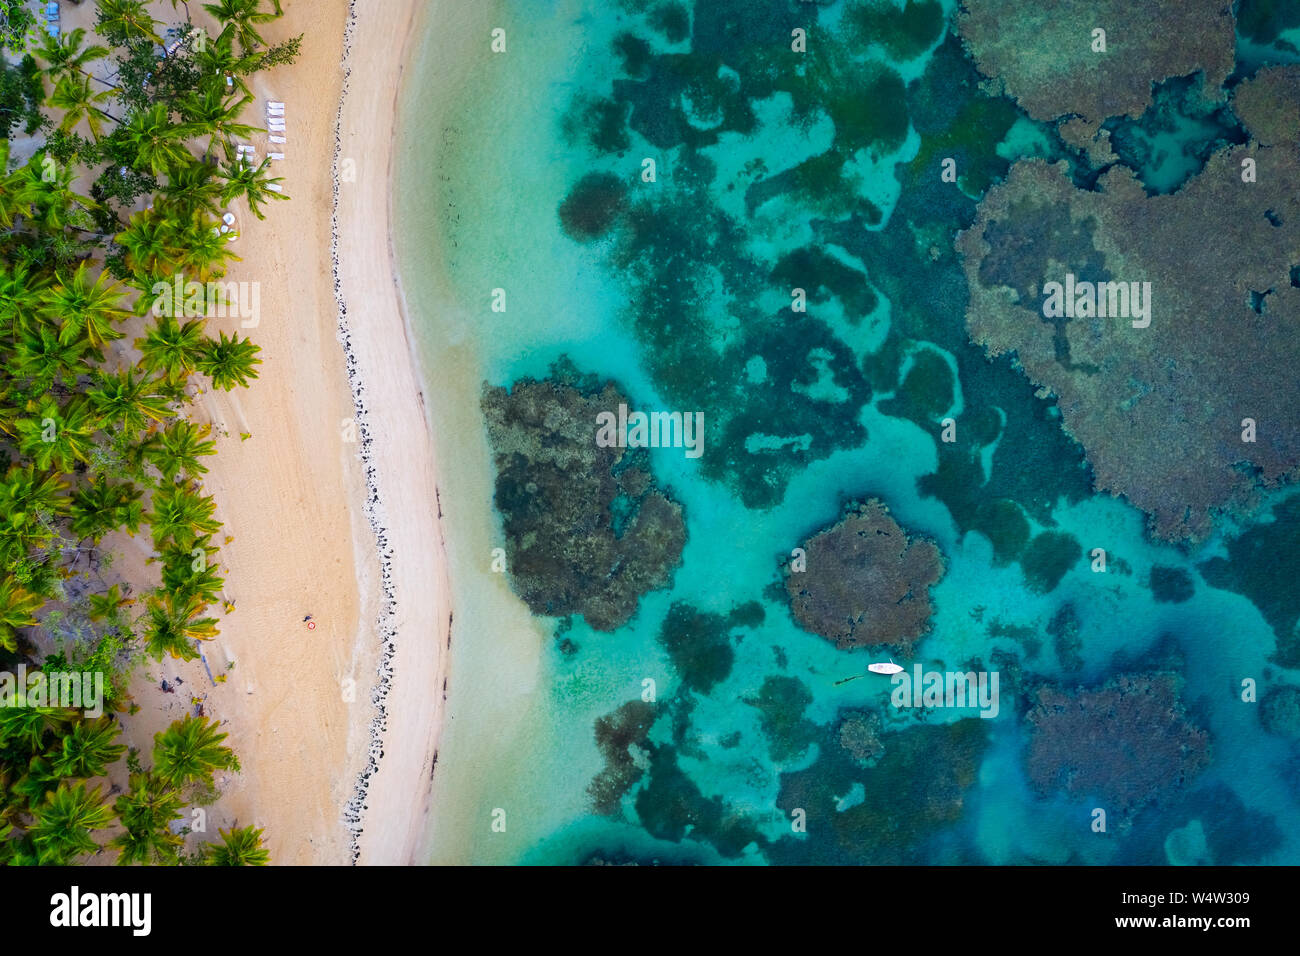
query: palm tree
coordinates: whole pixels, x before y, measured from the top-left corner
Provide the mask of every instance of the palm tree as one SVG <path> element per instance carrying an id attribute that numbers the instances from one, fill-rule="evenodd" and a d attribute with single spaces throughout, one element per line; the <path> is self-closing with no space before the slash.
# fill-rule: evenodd
<path id="1" fill-rule="evenodd" d="M 77 394 L 61 407 L 53 395 L 47 394 L 28 404 L 25 416 L 14 421 L 14 430 L 19 450 L 42 470 L 56 468 L 63 472 L 71 472 L 79 462 L 88 462 L 94 449 L 93 435 L 99 428 L 87 399 Z"/>
<path id="2" fill-rule="evenodd" d="M 30 197 L 29 211 L 32 221 L 47 233 L 57 233 L 69 226 L 79 228 L 92 224 L 89 214 L 99 206 L 94 201 L 75 192 L 71 187 L 77 173 L 70 165 L 50 164 L 46 162 L 48 154 L 40 151 L 28 164 L 17 171 L 28 180 L 23 193 Z"/>
<path id="3" fill-rule="evenodd" d="M 163 542 L 158 548 L 158 554 L 148 559 L 149 563 L 162 561 L 164 568 L 186 564 L 213 565 L 220 549 L 213 545 L 211 534 L 204 534 L 184 544 L 177 543 L 173 538 Z"/>
<path id="4" fill-rule="evenodd" d="M 130 482 L 115 483 L 103 478 L 89 482 L 72 493 L 69 507 L 70 529 L 78 539 L 91 538 L 96 544 L 109 532 L 122 529 L 131 534 L 136 533 L 144 519 L 141 490 Z"/>
<path id="5" fill-rule="evenodd" d="M 172 122 L 167 106 L 161 103 L 155 103 L 148 108 L 135 112 L 125 126 L 119 127 L 126 142 L 135 152 L 136 158 L 133 164 L 136 169 L 148 168 L 156 178 L 194 161 L 184 142 L 197 130 L 186 124 L 176 124 Z"/>
<path id="6" fill-rule="evenodd" d="M 174 270 L 174 248 L 173 244 L 174 228 L 167 217 L 158 213 L 146 210 L 137 213 L 130 218 L 127 228 L 114 237 L 114 241 L 124 249 L 124 262 L 137 278 L 147 281 L 157 277 L 164 277 Z"/>
<path id="7" fill-rule="evenodd" d="M 113 807 L 126 830 L 108 842 L 109 848 L 120 850 L 117 865 L 173 865 L 179 862 L 179 855 L 184 839 L 181 834 L 172 832 L 171 824 L 182 817 L 183 798 L 176 790 L 165 785 L 152 774 L 131 774 L 129 791 L 117 799 Z"/>
<path id="8" fill-rule="evenodd" d="M 52 321 L 61 321 L 60 337 L 66 342 L 84 335 L 91 347 L 98 349 L 108 341 L 123 337 L 124 333 L 112 327 L 113 323 L 123 321 L 130 313 L 120 305 L 123 297 L 120 283 L 113 281 L 107 272 L 103 272 L 92 282 L 89 277 L 88 263 L 83 261 L 70 279 L 60 274 L 46 296 L 43 314 Z"/>
<path id="9" fill-rule="evenodd" d="M 92 91 L 90 77 L 82 74 L 63 76 L 56 85 L 49 102 L 53 107 L 64 110 L 64 117 L 59 129 L 65 132 L 72 131 L 84 117 L 94 140 L 98 141 L 102 135 L 102 119 L 118 120 L 98 105 L 109 100 L 112 95 L 110 91 Z"/>
<path id="10" fill-rule="evenodd" d="M 13 577 L 6 575 L 0 581 L 0 647 L 11 653 L 17 650 L 16 628 L 32 626 L 37 623 L 34 615 L 44 604 L 44 598 L 26 591 Z"/>
<path id="11" fill-rule="evenodd" d="M 32 753 L 38 753 L 44 749 L 47 736 L 60 733 L 64 725 L 76 719 L 76 711 L 45 706 L 34 706 L 28 703 L 25 690 L 15 695 L 14 705 L 0 708 L 0 742 L 5 748 L 16 747 Z M 27 787 L 20 781 L 11 786 L 13 790 L 26 792 L 33 788 Z M 38 797 L 50 788 L 37 787 L 35 791 Z"/>
<path id="12" fill-rule="evenodd" d="M 42 865 L 68 865 L 82 855 L 97 852 L 99 848 L 91 836 L 91 832 L 111 826 L 114 820 L 113 810 L 104 804 L 98 787 L 89 792 L 83 782 L 72 788 L 65 782 L 46 795 L 45 801 L 33 810 L 34 822 L 29 831 Z"/>
<path id="13" fill-rule="evenodd" d="M 212 154 L 214 144 L 220 139 L 227 161 L 231 160 L 234 152 L 232 141 L 238 137 L 248 137 L 263 130 L 258 127 L 239 122 L 238 117 L 253 99 L 252 95 L 245 95 L 236 102 L 227 101 L 223 87 L 211 86 L 201 93 L 191 93 L 181 104 L 182 113 L 186 120 L 198 129 L 211 132 L 206 152 Z"/>
<path id="14" fill-rule="evenodd" d="M 176 221 L 178 253 L 177 266 L 185 272 L 194 274 L 198 281 L 207 281 L 224 274 L 224 262 L 228 259 L 238 259 L 217 226 L 200 214 L 196 214 L 183 221 Z"/>
<path id="15" fill-rule="evenodd" d="M 198 364 L 199 371 L 209 376 L 215 387 L 229 391 L 237 385 L 247 387 L 249 378 L 258 378 L 254 366 L 262 363 L 255 356 L 261 349 L 248 339 L 242 339 L 236 334 L 228 339 L 224 332 L 219 332 L 219 340 L 208 339 L 203 355 Z"/>
<path id="16" fill-rule="evenodd" d="M 165 561 L 161 574 L 161 585 L 164 590 L 174 597 L 177 602 L 185 603 L 197 598 L 204 605 L 216 603 L 225 581 L 217 571 L 217 564 L 202 563 L 196 570 L 196 563 L 188 553 L 182 553 L 180 560 Z"/>
<path id="17" fill-rule="evenodd" d="M 197 426 L 187 421 L 181 420 L 169 425 L 150 439 L 145 452 L 146 456 L 158 469 L 166 481 L 170 483 L 182 472 L 189 474 L 205 473 L 209 470 L 199 460 L 201 456 L 209 456 L 216 453 L 216 443 L 207 439 L 211 429 L 209 425 Z"/>
<path id="18" fill-rule="evenodd" d="M 32 273 L 28 264 L 18 262 L 11 264 L 0 262 L 0 322 L 4 323 L 3 330 L 8 333 L 31 328 L 38 313 L 44 291 L 50 281 L 47 276 Z"/>
<path id="19" fill-rule="evenodd" d="M 12 227 L 17 216 L 28 214 L 37 194 L 36 180 L 30 174 L 26 167 L 7 173 L 10 145 L 8 139 L 0 139 L 0 224 L 7 228 Z"/>
<path id="20" fill-rule="evenodd" d="M 203 333 L 203 322 L 199 320 L 190 320 L 181 325 L 173 315 L 161 315 L 156 318 L 154 327 L 143 338 L 135 341 L 141 352 L 141 366 L 148 371 L 162 369 L 170 379 L 179 379 L 196 369 L 203 356 L 207 340 Z"/>
<path id="21" fill-rule="evenodd" d="M 14 343 L 12 370 L 16 376 L 27 379 L 29 384 L 21 391 L 30 398 L 45 394 L 58 382 L 66 386 L 73 385 L 79 376 L 90 371 L 90 366 L 84 358 L 88 345 L 82 340 L 67 343 L 60 341 L 56 330 L 42 324 L 39 328 L 28 330 Z"/>
<path id="22" fill-rule="evenodd" d="M 180 787 L 196 781 L 202 781 L 211 784 L 214 772 L 218 770 L 240 770 L 239 763 L 231 749 L 221 744 L 228 734 L 219 732 L 215 723 L 205 717 L 188 716 L 175 722 L 166 731 L 155 734 L 154 759 L 154 772 L 163 784 L 174 787 Z"/>
<path id="23" fill-rule="evenodd" d="M 259 208 L 262 203 L 269 200 L 287 200 L 290 196 L 269 187 L 282 183 L 282 178 L 269 176 L 267 172 L 270 162 L 269 157 L 256 167 L 238 160 L 225 168 L 224 175 L 227 181 L 222 191 L 222 201 L 228 204 L 242 195 L 247 201 L 250 211 L 261 220 L 266 218 Z"/>
<path id="24" fill-rule="evenodd" d="M 165 485 L 153 494 L 153 510 L 148 516 L 155 544 L 159 546 L 167 539 L 173 539 L 183 548 L 191 548 L 200 535 L 215 533 L 220 527 L 220 523 L 213 518 L 215 503 L 211 497 L 198 494 L 180 485 Z"/>
<path id="25" fill-rule="evenodd" d="M 216 38 L 210 39 L 203 50 L 195 54 L 194 61 L 202 74 L 224 84 L 224 77 L 228 76 L 232 78 L 234 86 L 245 95 L 250 95 L 250 91 L 242 76 L 252 72 L 257 68 L 260 58 L 260 54 L 237 55 L 234 50 L 235 28 L 233 24 L 227 24 Z"/>
<path id="26" fill-rule="evenodd" d="M 124 596 L 120 584 L 115 584 L 102 594 L 90 594 L 88 615 L 92 621 L 100 621 L 107 620 L 114 624 L 119 620 L 123 611 L 134 599 Z"/>
<path id="27" fill-rule="evenodd" d="M 92 778 L 105 775 L 109 766 L 117 761 L 126 751 L 126 747 L 115 742 L 121 730 L 116 722 L 106 717 L 93 720 L 80 720 L 72 726 L 71 731 L 63 736 L 61 743 L 61 752 L 54 758 L 52 770 L 61 777 Z"/>
<path id="28" fill-rule="evenodd" d="M 263 46 L 264 42 L 254 25 L 271 22 L 282 15 L 279 0 L 274 0 L 274 12 L 267 12 L 260 9 L 261 5 L 260 0 L 219 0 L 219 2 L 204 4 L 204 9 L 217 19 L 233 27 L 243 52 L 247 53 Z"/>
<path id="29" fill-rule="evenodd" d="M 56 84 L 61 77 L 77 74 L 87 74 L 86 66 L 109 55 L 109 48 L 99 45 L 91 45 L 82 50 L 82 42 L 86 34 L 85 29 L 77 28 L 60 37 L 46 32 L 41 33 L 42 44 L 34 51 L 38 57 L 46 63 L 45 74 Z"/>
<path id="30" fill-rule="evenodd" d="M 160 661 L 164 654 L 183 660 L 192 660 L 198 656 L 194 641 L 213 639 L 217 634 L 216 619 L 199 617 L 205 606 L 196 596 L 183 599 L 169 593 L 165 598 L 151 596 L 146 603 L 146 611 L 143 620 L 147 653 Z"/>
<path id="31" fill-rule="evenodd" d="M 6 567 L 13 567 L 17 555 L 4 542 L 13 543 L 21 553 L 40 540 L 47 539 L 51 534 L 42 523 L 43 518 L 62 515 L 67 511 L 66 482 L 62 475 L 43 469 L 39 472 L 30 465 L 12 465 L 0 483 L 0 562 Z"/>
<path id="32" fill-rule="evenodd" d="M 217 866 L 264 866 L 269 864 L 270 857 L 263 844 L 263 830 L 259 828 L 245 827 L 219 832 L 222 842 L 218 844 L 207 844 L 204 849 L 204 861 L 206 865 Z"/>
<path id="33" fill-rule="evenodd" d="M 160 210 L 173 210 L 179 213 L 181 218 L 188 219 L 202 213 L 215 217 L 219 211 L 218 202 L 222 187 L 216 182 L 214 168 L 205 162 L 194 162 L 182 166 L 169 175 L 167 184 L 159 189 L 160 199 L 157 205 Z"/>
<path id="34" fill-rule="evenodd" d="M 158 397 L 156 384 L 146 376 L 138 377 L 137 368 L 126 368 L 111 374 L 100 371 L 96 373 L 97 386 L 86 393 L 92 406 L 104 422 L 118 427 L 130 435 L 136 435 L 152 422 L 160 422 L 170 414 L 167 402 Z"/>
<path id="35" fill-rule="evenodd" d="M 147 12 L 147 4 L 141 0 L 98 0 L 98 10 L 97 31 L 110 39 L 119 38 L 123 40 L 138 37 L 149 39 L 159 44 L 163 42 L 155 30 L 157 23 Z"/>

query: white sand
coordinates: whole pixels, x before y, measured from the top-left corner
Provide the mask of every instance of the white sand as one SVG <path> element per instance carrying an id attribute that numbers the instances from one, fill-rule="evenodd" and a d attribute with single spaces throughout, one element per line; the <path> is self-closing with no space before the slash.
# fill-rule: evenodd
<path id="1" fill-rule="evenodd" d="M 237 206 L 241 234 L 227 279 L 260 282 L 261 320 L 257 328 L 239 331 L 239 319 L 209 319 L 209 333 L 241 331 L 262 346 L 260 376 L 247 391 L 204 395 L 194 417 L 215 423 L 219 452 L 204 483 L 232 540 L 220 552 L 226 594 L 238 607 L 220 620 L 221 636 L 202 645 L 214 674 L 228 679 L 213 685 L 199 662 L 151 664 L 131 688 L 141 711 L 124 719 L 126 741 L 148 752 L 154 732 L 189 710 L 193 693 L 229 734 L 243 772 L 222 777 L 223 797 L 208 811 L 208 839 L 232 824 L 263 826 L 274 863 L 421 863 L 433 757 L 439 731 L 450 609 L 435 495 L 432 446 L 388 247 L 389 161 L 402 51 L 419 0 L 357 3 L 346 56 L 351 78 L 342 107 L 344 36 L 350 10 L 345 0 L 289 0 L 285 17 L 261 30 L 269 44 L 306 34 L 298 63 L 249 78 L 256 98 L 246 119 L 263 126 L 266 100 L 285 103 L 286 161 L 274 164 L 291 202 L 269 204 L 264 222 Z M 337 235 L 333 227 L 336 147 L 342 175 L 337 194 Z M 185 680 L 175 695 L 160 692 L 158 679 Z M 161 3 L 153 13 L 168 23 L 177 16 Z M 260 156 L 268 152 L 265 133 L 251 139 Z M 355 160 L 356 179 L 349 181 L 347 160 Z M 318 626 L 310 631 L 302 619 L 309 612 Z"/>

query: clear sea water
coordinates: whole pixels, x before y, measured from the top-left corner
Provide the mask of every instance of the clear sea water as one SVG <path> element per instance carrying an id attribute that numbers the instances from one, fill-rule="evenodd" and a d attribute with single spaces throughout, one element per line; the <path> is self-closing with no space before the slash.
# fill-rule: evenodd
<path id="1" fill-rule="evenodd" d="M 865 4 L 730 0 L 509 0 L 498 7 L 508 49 L 495 55 L 479 28 L 431 33 L 409 84 L 400 163 L 399 258 L 425 357 L 455 600 L 449 718 L 437 764 L 432 858 L 439 862 L 793 862 L 1300 863 L 1300 747 L 1262 728 L 1257 705 L 1240 701 L 1242 678 L 1268 689 L 1297 682 L 1297 672 L 1271 664 L 1276 630 L 1246 595 L 1209 586 L 1200 568 L 1246 526 L 1233 526 L 1191 550 L 1151 542 L 1128 503 L 1092 493 L 1080 449 L 1061 435 L 1053 409 L 1008 362 L 990 363 L 963 336 L 964 276 L 950 245 L 987 187 L 1019 157 L 1063 154 L 1053 132 L 985 93 L 950 32 L 951 4 L 874 3 L 877 44 L 851 43 L 846 17 Z M 503 533 L 492 503 L 492 458 L 477 404 L 480 387 L 544 377 L 560 357 L 619 386 L 640 408 L 704 408 L 711 419 L 744 422 L 748 402 L 767 410 L 746 435 L 691 461 L 673 448 L 650 452 L 656 477 L 684 507 L 688 541 L 670 587 L 644 595 L 634 618 L 613 633 L 529 613 L 490 564 Z M 847 501 L 881 498 L 901 525 L 938 543 L 947 560 L 930 633 L 906 663 L 944 671 L 997 661 L 1005 679 L 999 716 L 892 708 L 887 680 L 863 676 L 870 653 L 840 650 L 794 623 L 779 583 L 790 549 L 839 518 Z M 1094 687 L 1121 673 L 1175 670 L 1189 718 L 1211 734 L 1212 761 L 1202 773 L 1101 835 L 1091 828 L 1095 797 L 1036 791 L 1025 777 L 1025 699 L 1006 682 L 1013 667 L 1032 681 Z M 857 372 L 809 372 L 808 327 L 792 325 L 780 285 L 752 278 L 792 251 L 815 246 L 866 274 L 875 302 L 855 315 L 834 295 L 808 309 Z M 566 235 L 556 210 L 585 175 L 610 172 L 641 205 L 646 240 L 629 269 L 608 241 L 578 242 Z M 1082 553 L 1047 594 L 1029 586 L 1021 563 L 1000 561 L 972 515 L 983 503 L 1016 500 L 1034 534 L 1049 529 L 1073 536 Z M 613 814 L 595 814 L 587 787 L 605 766 L 594 724 L 641 694 L 647 678 L 656 682 L 655 723 L 632 757 L 643 770 Z M 728 674 L 705 693 L 684 687 L 658 636 L 675 605 L 706 615 L 734 656 Z M 1168 191 L 1197 169 L 1176 146 L 1214 138 L 1219 126 L 1193 115 L 1139 144 L 1152 191 Z M 825 207 L 826 190 L 794 188 L 779 175 L 843 145 L 832 116 L 862 127 L 834 193 L 859 204 L 850 212 Z M 455 107 L 435 123 L 420 123 L 421 90 L 440 81 L 439 57 L 463 43 L 482 45 Z M 886 757 L 873 768 L 847 768 L 832 752 L 845 710 L 879 715 Z M 940 418 L 986 411 L 998 433 L 958 470 L 938 439 Z M 1195 589 L 1182 603 L 1156 601 L 1147 580 L 1153 566 L 1185 570 Z M 1068 605 L 1077 624 L 1076 662 L 1057 650 L 1050 627 Z M 668 276 L 690 289 L 654 306 L 648 284 Z M 762 606 L 762 622 L 729 625 L 724 618 L 751 601 Z M 959 157 L 960 189 L 939 183 L 939 160 Z M 808 28 L 811 53 L 802 59 L 788 47 L 793 26 Z M 927 351 L 950 372 L 907 378 Z M 763 451 L 761 434 L 810 450 L 802 455 Z M 631 109 L 603 127 L 593 103 Z M 791 829 L 793 806 L 810 809 L 806 831 Z M 1107 572 L 1093 572 L 1087 554 L 1105 548 Z M 643 158 L 656 159 L 658 182 L 641 181 Z M 490 309 L 496 288 L 507 290 L 507 312 Z M 1252 523 L 1267 524 L 1274 495 Z"/>

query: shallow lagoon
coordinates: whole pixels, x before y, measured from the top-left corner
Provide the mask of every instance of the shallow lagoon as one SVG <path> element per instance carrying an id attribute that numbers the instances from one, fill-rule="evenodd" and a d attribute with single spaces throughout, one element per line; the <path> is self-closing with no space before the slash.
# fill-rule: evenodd
<path id="1" fill-rule="evenodd" d="M 1196 862 L 1298 862 L 1297 743 L 1261 728 L 1257 705 L 1240 701 L 1241 679 L 1294 683 L 1295 672 L 1269 665 L 1275 631 L 1246 596 L 1208 586 L 1198 566 L 1229 551 L 1220 537 L 1187 551 L 1147 540 L 1141 515 L 1121 501 L 1092 495 L 1082 451 L 1060 432 L 1055 411 L 1005 360 L 992 364 L 964 340 L 965 281 L 951 245 L 986 187 L 1022 155 L 1078 157 L 1008 100 L 988 98 L 946 27 L 950 4 L 768 3 L 557 2 L 505 4 L 508 53 L 484 62 L 482 86 L 440 125 L 408 124 L 399 187 L 413 196 L 397 246 L 432 389 L 459 390 L 430 404 L 440 454 L 456 610 L 448 723 L 435 777 L 434 860 L 488 862 Z M 503 542 L 500 517 L 488 510 L 494 473 L 477 403 L 479 387 L 545 377 L 559 359 L 619 386 L 635 408 L 704 411 L 707 439 L 699 461 L 667 447 L 648 452 L 654 476 L 684 508 L 688 539 L 670 587 L 645 594 L 628 624 L 602 634 L 582 620 L 530 616 L 489 562 Z M 780 582 L 792 548 L 840 518 L 846 501 L 881 498 L 904 529 L 935 541 L 947 559 L 930 632 L 907 663 L 944 671 L 996 666 L 1002 675 L 1000 716 L 891 707 L 888 678 L 860 674 L 885 652 L 844 651 L 795 625 Z M 1034 791 L 1024 773 L 1032 686 L 1096 687 L 1117 673 L 1175 670 L 1189 719 L 1210 733 L 1212 761 L 1192 782 L 1094 833 L 1091 800 Z M 612 173 L 627 189 L 607 234 L 587 243 L 566 236 L 558 208 L 590 173 Z M 423 234 L 436 227 L 458 308 L 439 308 L 419 269 Z M 854 713 L 876 719 L 884 755 L 865 763 L 843 747 L 842 722 Z M 594 814 L 590 784 L 621 751 L 628 785 L 613 814 Z M 597 722 L 645 694 L 653 681 L 652 721 L 598 741 Z M 1152 566 L 1183 569 L 1194 586 L 1188 601 L 1157 601 L 1149 585 Z M 790 267 L 808 274 L 808 313 L 790 311 Z M 1068 567 L 1043 570 L 1042 533 L 1067 544 Z M 792 27 L 809 29 L 807 57 L 789 51 Z M 958 158 L 958 184 L 940 180 L 944 157 Z M 940 442 L 942 418 L 958 421 L 958 442 Z M 439 174 L 417 158 L 431 136 Z M 491 311 L 492 289 L 507 289 L 507 311 Z M 656 158 L 656 182 L 643 181 L 643 158 Z M 1106 550 L 1106 572 L 1093 571 L 1093 548 Z"/>

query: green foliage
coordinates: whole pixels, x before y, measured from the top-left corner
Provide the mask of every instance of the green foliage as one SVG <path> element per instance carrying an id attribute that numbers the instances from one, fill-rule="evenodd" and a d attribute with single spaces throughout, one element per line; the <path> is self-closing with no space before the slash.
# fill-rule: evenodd
<path id="1" fill-rule="evenodd" d="M 32 135 L 42 126 L 43 118 L 40 108 L 45 98 L 44 89 L 39 68 L 34 58 L 30 54 L 23 57 L 18 65 L 12 65 L 0 58 L 0 138 L 7 140 L 11 138 L 15 129 L 19 129 L 26 135 Z"/>
<path id="2" fill-rule="evenodd" d="M 300 54 L 304 33 L 268 49 L 258 62 L 257 69 L 267 69 L 282 65 L 289 65 L 295 62 Z"/>
<path id="3" fill-rule="evenodd" d="M 31 51 L 16 62 L 0 62 L 0 521 L 0 654 L 38 674 L 41 644 L 60 649 L 43 657 L 45 670 L 103 674 L 106 717 L 45 706 L 0 707 L 0 864 L 68 864 L 110 850 L 120 864 L 185 863 L 183 831 L 172 832 L 186 804 L 216 798 L 214 773 L 240 767 L 214 723 L 188 716 L 156 737 L 152 768 L 118 742 L 132 668 L 146 655 L 191 658 L 218 627 L 206 610 L 221 599 L 214 500 L 199 485 L 215 447 L 207 426 L 190 422 L 185 410 L 196 373 L 227 391 L 256 377 L 258 347 L 240 336 L 208 335 L 204 316 L 154 310 L 156 282 L 218 280 L 234 255 L 218 230 L 223 205 L 243 201 L 257 217 L 270 199 L 283 199 L 266 167 L 233 163 L 234 143 L 257 130 L 241 120 L 252 101 L 242 77 L 296 59 L 301 36 L 266 50 L 257 31 L 280 15 L 279 3 L 233 0 L 208 5 L 222 22 L 219 36 L 207 37 L 189 23 L 165 29 L 142 0 L 98 0 L 95 35 L 77 28 L 58 38 L 34 30 L 31 14 L 18 0 L 0 0 L 0 46 Z M 157 583 L 112 575 L 114 536 L 147 531 L 158 556 Z M 261 865 L 267 861 L 260 830 L 234 829 L 192 858 L 219 865 Z M 123 761 L 131 775 L 129 790 L 109 804 L 96 783 Z M 38 136 L 39 148 L 28 163 L 9 169 L 9 136 Z"/>
<path id="4" fill-rule="evenodd" d="M 218 866 L 264 866 L 270 862 L 270 858 L 262 843 L 263 830 L 251 827 L 219 831 L 221 842 L 217 844 L 210 844 L 205 847 L 204 861 L 207 865 Z"/>
<path id="5" fill-rule="evenodd" d="M 22 51 L 27 47 L 28 38 L 35 26 L 35 17 L 25 0 L 0 0 L 0 50 Z"/>
<path id="6" fill-rule="evenodd" d="M 198 782 L 210 783 L 216 770 L 239 770 L 239 764 L 232 750 L 221 743 L 228 735 L 218 731 L 216 724 L 207 718 L 190 716 L 172 724 L 169 729 L 156 735 L 154 750 L 154 770 L 160 781 L 172 786 L 183 786 Z"/>

